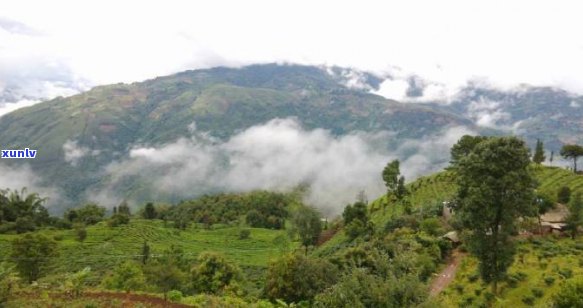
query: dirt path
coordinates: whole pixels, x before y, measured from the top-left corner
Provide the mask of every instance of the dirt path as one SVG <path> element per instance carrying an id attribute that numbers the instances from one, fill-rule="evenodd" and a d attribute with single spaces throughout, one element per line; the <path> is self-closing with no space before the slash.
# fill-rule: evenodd
<path id="1" fill-rule="evenodd" d="M 457 250 L 454 250 L 449 258 L 447 266 L 443 271 L 439 273 L 437 277 L 432 281 L 430 288 L 430 296 L 432 297 L 437 295 L 447 287 L 451 282 L 454 278 L 456 272 L 461 260 L 466 254 L 461 252 Z"/>

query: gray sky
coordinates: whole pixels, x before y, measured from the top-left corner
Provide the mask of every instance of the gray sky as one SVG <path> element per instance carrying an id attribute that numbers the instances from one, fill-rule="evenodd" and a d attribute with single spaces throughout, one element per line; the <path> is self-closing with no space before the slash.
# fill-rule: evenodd
<path id="1" fill-rule="evenodd" d="M 223 65 L 233 66 L 274 61 L 324 65 L 338 65 L 394 75 L 397 79 L 384 84 L 380 94 L 399 99 L 404 90 L 404 79 L 413 74 L 420 76 L 432 86 L 427 95 L 438 98 L 448 96 L 469 80 L 477 80 L 498 87 L 512 87 L 522 83 L 555 86 L 583 94 L 583 20 L 580 16 L 583 6 L 577 1 L 470 1 L 281 1 L 45 1 L 18 1 L 0 2 L 0 115 L 17 107 L 6 103 L 32 104 L 40 98 L 71 94 L 99 84 L 138 81 L 184 70 Z"/>

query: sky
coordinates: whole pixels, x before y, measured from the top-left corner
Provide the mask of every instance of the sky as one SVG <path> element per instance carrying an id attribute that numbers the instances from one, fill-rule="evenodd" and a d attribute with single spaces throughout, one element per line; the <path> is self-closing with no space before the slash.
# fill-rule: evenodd
<path id="1" fill-rule="evenodd" d="M 58 96 L 68 96 L 103 84 L 136 82 L 186 70 L 222 66 L 236 67 L 258 63 L 293 63 L 323 66 L 340 66 L 373 73 L 385 79 L 376 93 L 392 99 L 413 101 L 440 100 L 446 102 L 468 83 L 508 90 L 523 85 L 558 87 L 583 96 L 583 20 L 580 16 L 583 6 L 576 1 L 326 1 L 174 1 L 42 1 L 20 0 L 0 2 L 0 115 Z M 462 127 L 447 129 L 421 140 L 407 140 L 391 151 L 379 152 L 372 146 L 377 135 L 352 135 L 335 137 L 322 130 L 306 131 L 289 118 L 255 126 L 221 143 L 206 147 L 196 139 L 181 139 L 163 145 L 132 148 L 127 157 L 111 163 L 104 171 L 121 170 L 120 176 L 144 172 L 160 175 L 154 185 L 162 193 L 185 190 L 171 178 L 182 171 L 189 188 L 200 184 L 193 173 L 201 174 L 211 189 L 226 188 L 233 190 L 272 188 L 273 182 L 288 187 L 309 180 L 317 189 L 311 200 L 322 208 L 337 207 L 352 199 L 358 189 L 366 189 L 373 197 L 383 191 L 378 172 L 388 158 L 401 158 L 408 179 L 437 170 L 447 163 L 448 148 L 462 135 L 470 132 Z M 47 195 L 59 196 L 58 188 L 42 187 L 40 179 L 26 166 L 16 170 L 1 169 L 0 185 L 28 186 Z M 497 102 L 479 101 L 471 105 L 469 116 L 482 126 L 494 126 L 508 115 L 498 112 Z M 90 149 L 68 139 L 63 146 L 64 159 L 74 167 L 84 156 L 99 155 L 99 149 Z M 424 88 L 422 97 L 412 98 L 406 94 L 412 79 Z M 331 169 L 360 180 L 359 185 L 351 182 L 337 184 L 338 175 L 328 173 Z M 302 162 L 288 182 L 278 177 L 291 169 L 287 161 Z M 225 169 L 207 167 L 218 166 L 215 156 L 228 158 L 238 163 Z M 256 149 L 266 147 L 279 154 L 267 161 Z M 114 195 L 106 188 L 91 192 L 96 198 Z M 169 161 L 152 161 L 155 153 L 166 153 Z M 348 162 L 359 156 L 363 162 L 356 167 Z M 358 85 L 358 75 L 346 84 Z M 293 152 L 298 145 L 308 152 Z M 255 174 L 254 181 L 248 181 L 248 174 Z M 158 170 L 173 171 L 170 175 Z"/>
<path id="2" fill-rule="evenodd" d="M 428 87 L 427 98 L 446 98 L 469 81 L 482 82 L 496 87 L 509 88 L 524 84 L 559 87 L 577 93 L 583 93 L 583 36 L 579 34 L 583 26 L 583 19 L 579 15 L 583 6 L 576 1 L 443 1 L 174 1 L 34 1 L 21 0 L 0 2 L 0 116 L 9 111 L 60 95 L 67 96 L 100 84 L 140 81 L 185 70 L 218 66 L 239 66 L 252 63 L 279 62 L 344 66 L 392 76 L 377 93 L 397 100 L 404 96 L 405 82 L 412 75 L 419 76 Z"/>

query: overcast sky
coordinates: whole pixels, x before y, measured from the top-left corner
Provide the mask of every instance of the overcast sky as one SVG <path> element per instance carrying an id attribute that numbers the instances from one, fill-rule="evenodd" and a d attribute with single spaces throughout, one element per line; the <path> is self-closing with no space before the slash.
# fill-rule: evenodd
<path id="1" fill-rule="evenodd" d="M 347 66 L 380 73 L 389 73 L 400 78 L 415 74 L 450 91 L 470 80 L 482 80 L 499 87 L 511 87 L 522 83 L 560 87 L 574 92 L 583 93 L 583 30 L 582 5 L 575 1 L 476 1 L 263 1 L 75 1 L 19 1 L 0 2 L 0 114 L 18 107 L 7 103 L 31 104 L 40 97 L 72 94 L 98 84 L 138 81 L 184 70 L 224 65 L 233 66 L 274 61 Z M 403 84 L 388 84 L 387 94 Z"/>

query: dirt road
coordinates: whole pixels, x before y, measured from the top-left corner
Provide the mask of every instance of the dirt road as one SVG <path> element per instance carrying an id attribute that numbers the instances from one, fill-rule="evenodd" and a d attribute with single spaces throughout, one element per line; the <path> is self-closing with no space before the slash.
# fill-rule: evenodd
<path id="1" fill-rule="evenodd" d="M 451 282 L 454 278 L 458 267 L 461 261 L 465 254 L 457 250 L 454 250 L 449 258 L 447 266 L 443 271 L 439 273 L 437 277 L 431 282 L 430 291 L 430 296 L 432 297 L 437 295 L 447 287 Z"/>

